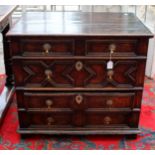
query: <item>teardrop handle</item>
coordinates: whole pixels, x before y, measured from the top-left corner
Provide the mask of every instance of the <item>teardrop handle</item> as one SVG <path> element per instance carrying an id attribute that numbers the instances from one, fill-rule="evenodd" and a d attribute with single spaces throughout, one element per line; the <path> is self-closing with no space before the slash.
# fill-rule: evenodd
<path id="1" fill-rule="evenodd" d="M 107 125 L 110 124 L 112 120 L 111 117 L 107 116 L 103 118 L 105 119 L 103 121 L 105 122 L 103 123 Z"/>
<path id="2" fill-rule="evenodd" d="M 112 80 L 113 74 L 114 76 L 114 71 L 112 70 L 108 70 L 107 73 L 108 79 L 111 80 Z"/>
<path id="3" fill-rule="evenodd" d="M 48 69 L 47 70 L 46 68 L 45 73 L 47 80 L 51 80 L 52 76 L 52 71 Z"/>
<path id="4" fill-rule="evenodd" d="M 53 117 L 48 117 L 47 120 L 47 125 L 52 125 L 50 124 L 54 123 L 54 121 Z"/>
<path id="5" fill-rule="evenodd" d="M 49 99 L 48 98 L 45 102 L 47 106 L 48 109 L 51 109 L 52 104 L 53 106 L 53 101 Z"/>
<path id="6" fill-rule="evenodd" d="M 109 47 L 110 53 L 113 54 L 116 49 L 116 45 L 114 44 L 110 44 Z"/>
<path id="7" fill-rule="evenodd" d="M 51 50 L 51 45 L 49 43 L 45 43 L 43 46 L 44 52 L 45 54 L 49 54 L 50 48 Z"/>
<path id="8" fill-rule="evenodd" d="M 109 99 L 106 101 L 106 105 L 110 107 L 111 106 L 113 105 L 113 100 Z"/>

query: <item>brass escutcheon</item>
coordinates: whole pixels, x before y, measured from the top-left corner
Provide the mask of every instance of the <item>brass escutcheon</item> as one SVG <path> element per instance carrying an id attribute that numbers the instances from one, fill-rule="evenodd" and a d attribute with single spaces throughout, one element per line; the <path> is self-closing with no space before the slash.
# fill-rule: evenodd
<path id="1" fill-rule="evenodd" d="M 77 61 L 75 65 L 76 70 L 78 71 L 82 70 L 83 66 L 83 63 L 81 61 Z"/>
<path id="2" fill-rule="evenodd" d="M 75 100 L 77 104 L 81 104 L 83 100 L 83 97 L 81 95 L 77 95 L 75 98 Z"/>

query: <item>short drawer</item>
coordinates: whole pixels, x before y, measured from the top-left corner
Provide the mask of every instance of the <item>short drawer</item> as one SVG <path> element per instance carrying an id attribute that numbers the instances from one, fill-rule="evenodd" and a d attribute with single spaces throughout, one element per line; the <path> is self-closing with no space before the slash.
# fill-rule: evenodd
<path id="1" fill-rule="evenodd" d="M 139 112 L 90 112 L 86 114 L 86 124 L 91 127 L 92 126 L 118 126 L 122 125 L 130 127 L 138 127 L 139 117 Z"/>
<path id="2" fill-rule="evenodd" d="M 85 60 L 81 59 L 77 60 L 73 59 L 57 60 L 59 59 L 49 60 L 51 59 L 19 60 L 15 59 L 13 63 L 13 69 L 15 77 L 16 86 L 24 86 L 28 88 L 73 88 L 77 87 L 90 89 L 93 88 L 97 88 L 101 89 L 106 88 L 132 88 L 137 86 L 143 86 L 144 77 L 145 71 L 145 60 L 119 60 L 113 59 L 113 69 L 107 69 L 108 60 L 95 60 L 89 59 Z"/>
<path id="3" fill-rule="evenodd" d="M 72 112 L 24 112 L 19 111 L 19 116 L 20 126 L 23 127 L 37 128 L 41 127 L 39 128 L 44 128 L 53 127 L 51 128 L 58 127 L 63 127 L 67 126 L 65 127 L 71 126 L 71 124 Z"/>
<path id="4" fill-rule="evenodd" d="M 40 92 L 27 92 L 17 91 L 17 99 L 19 100 L 19 104 L 18 106 L 19 108 L 23 108 L 29 111 L 53 111 L 57 110 L 59 111 L 63 110 L 64 111 L 69 109 L 74 111 L 77 110 L 89 111 L 89 109 L 100 109 L 104 108 L 109 109 L 121 109 L 121 108 L 125 109 L 125 108 L 129 110 L 135 108 L 139 108 L 140 106 L 139 98 L 141 98 L 142 91 L 130 92 L 124 92 L 120 93 L 116 92 L 111 92 L 91 93 L 87 92 L 83 93 L 82 92 L 74 93 L 66 93 Z"/>
<path id="5" fill-rule="evenodd" d="M 50 38 L 52 39 L 22 39 L 20 43 L 20 51 L 21 51 L 23 56 L 57 56 L 68 55 L 74 55 L 74 40 L 72 39 L 54 39 Z"/>
<path id="6" fill-rule="evenodd" d="M 104 56 L 108 57 L 110 53 L 111 52 L 112 52 L 114 57 L 116 56 L 123 57 L 142 55 L 147 55 L 148 40 L 147 38 L 140 37 L 142 38 L 136 37 L 102 37 L 88 36 L 90 37 L 82 36 L 76 36 L 69 37 L 59 36 L 50 36 L 32 37 L 27 36 L 23 37 L 22 36 L 20 37 L 16 37 L 11 39 L 11 44 L 12 50 L 11 48 L 12 55 L 34 56 L 44 56 L 48 57 L 53 56 L 55 57 L 60 56 L 58 57 L 65 56 L 74 56 L 72 55 L 81 56 L 98 56 L 96 57 Z"/>
<path id="7" fill-rule="evenodd" d="M 115 56 L 124 56 L 135 55 L 137 54 L 138 46 L 138 40 L 132 40 L 126 39 L 122 40 L 117 38 L 116 40 L 111 39 L 95 40 L 91 39 L 93 40 L 86 40 L 86 51 L 87 55 L 95 55 L 97 56 L 102 55 L 106 55 L 110 54 L 111 51 L 112 53 L 112 55 Z"/>
<path id="8" fill-rule="evenodd" d="M 106 93 L 88 93 L 84 94 L 84 101 L 86 104 L 87 109 L 100 108 L 106 108 L 110 109 L 117 108 L 128 108 L 132 109 L 137 106 L 135 98 L 136 96 L 136 92 L 121 93 L 113 92 L 110 92 Z"/>

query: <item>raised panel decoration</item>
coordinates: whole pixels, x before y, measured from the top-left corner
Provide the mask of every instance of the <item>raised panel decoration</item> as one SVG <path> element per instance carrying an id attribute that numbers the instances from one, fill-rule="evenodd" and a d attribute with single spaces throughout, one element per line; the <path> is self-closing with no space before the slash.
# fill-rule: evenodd
<path id="1" fill-rule="evenodd" d="M 126 61 L 122 60 L 113 60 L 114 66 L 112 70 L 108 70 L 106 67 L 107 63 L 107 60 L 97 60 L 99 61 L 93 60 L 58 60 L 46 61 L 46 62 L 42 60 L 37 61 L 35 60 L 33 61 L 23 61 L 19 67 L 19 64 L 16 68 L 16 71 L 20 72 L 22 76 L 16 76 L 17 86 L 24 85 L 28 87 L 43 87 L 41 88 L 47 87 L 52 88 L 50 87 L 62 88 L 83 87 L 87 88 L 92 87 L 98 88 L 106 87 L 127 88 L 136 86 L 136 79 L 140 78 L 138 75 L 138 69 L 143 62 L 139 62 L 135 60 L 130 60 Z"/>

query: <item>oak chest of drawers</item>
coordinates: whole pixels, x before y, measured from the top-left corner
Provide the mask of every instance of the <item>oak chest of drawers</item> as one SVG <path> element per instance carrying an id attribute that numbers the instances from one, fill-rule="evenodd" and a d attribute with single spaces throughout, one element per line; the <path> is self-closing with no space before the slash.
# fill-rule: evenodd
<path id="1" fill-rule="evenodd" d="M 10 42 L 10 49 L 12 57 L 13 71 L 15 79 L 15 84 L 19 118 L 19 128 L 18 132 L 22 134 L 114 134 L 136 134 L 140 132 L 138 127 L 140 115 L 142 95 L 149 37 L 153 37 L 150 31 L 132 14 L 114 13 L 92 13 L 60 12 L 44 13 L 35 12 L 31 13 L 26 13 L 18 23 L 11 29 L 7 35 Z"/>

